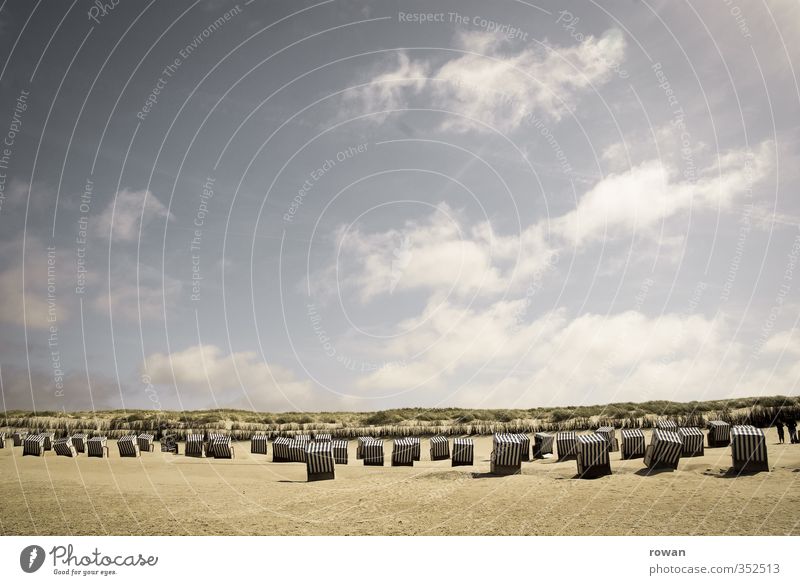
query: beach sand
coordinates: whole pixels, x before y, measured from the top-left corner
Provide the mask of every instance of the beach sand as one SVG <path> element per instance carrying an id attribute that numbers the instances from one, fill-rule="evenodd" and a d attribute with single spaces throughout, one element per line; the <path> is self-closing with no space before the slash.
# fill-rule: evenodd
<path id="1" fill-rule="evenodd" d="M 450 461 L 430 462 L 427 439 L 422 440 L 422 460 L 410 467 L 390 467 L 391 441 L 385 441 L 386 467 L 365 467 L 355 456 L 355 441 L 350 442 L 349 465 L 336 467 L 336 480 L 307 483 L 304 463 L 272 463 L 271 446 L 269 456 L 249 454 L 250 443 L 237 443 L 235 460 L 196 459 L 153 451 L 138 458 L 120 458 L 115 441 L 109 441 L 110 459 L 57 457 L 51 450 L 43 457 L 22 457 L 22 447 L 0 449 L 0 532 L 4 535 L 537 535 L 800 535 L 800 445 L 778 445 L 775 429 L 767 430 L 770 472 L 737 477 L 726 474 L 731 466 L 730 448 L 707 449 L 703 457 L 681 459 L 678 470 L 645 475 L 642 459 L 620 461 L 618 452 L 611 454 L 613 475 L 593 480 L 576 479 L 576 461 L 557 462 L 553 459 L 524 462 L 521 476 L 497 477 L 488 476 L 491 437 L 475 437 L 475 466 L 451 468 Z"/>

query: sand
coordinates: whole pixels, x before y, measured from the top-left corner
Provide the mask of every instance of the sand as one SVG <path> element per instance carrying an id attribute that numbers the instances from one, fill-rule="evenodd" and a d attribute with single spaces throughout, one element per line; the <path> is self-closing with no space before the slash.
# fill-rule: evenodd
<path id="1" fill-rule="evenodd" d="M 642 459 L 622 461 L 612 452 L 612 475 L 593 480 L 576 479 L 576 462 L 547 460 L 523 463 L 522 475 L 503 477 L 488 476 L 491 437 L 477 437 L 475 466 L 452 468 L 449 461 L 430 462 L 427 439 L 422 441 L 422 460 L 412 467 L 389 467 L 390 442 L 386 444 L 387 467 L 366 467 L 355 459 L 355 441 L 350 442 L 349 465 L 336 467 L 336 480 L 307 483 L 304 463 L 272 463 L 270 456 L 249 454 L 249 443 L 237 443 L 235 460 L 196 459 L 157 452 L 143 454 L 139 459 L 119 457 L 115 441 L 109 441 L 110 459 L 57 457 L 52 451 L 41 457 L 22 457 L 22 447 L 0 449 L 0 532 L 4 535 L 475 535 L 800 535 L 800 445 L 778 445 L 774 428 L 767 432 L 770 472 L 738 477 L 726 475 L 731 465 L 730 448 L 707 449 L 703 457 L 681 459 L 678 470 L 644 476 Z"/>

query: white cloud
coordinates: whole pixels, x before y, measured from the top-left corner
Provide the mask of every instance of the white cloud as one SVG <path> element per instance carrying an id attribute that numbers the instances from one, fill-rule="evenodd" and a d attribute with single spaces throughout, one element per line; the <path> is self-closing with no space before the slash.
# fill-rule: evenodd
<path id="1" fill-rule="evenodd" d="M 110 287 L 105 281 L 92 289 L 98 291 L 93 301 L 94 309 L 107 316 L 111 310 L 115 318 L 121 317 L 132 322 L 143 320 L 163 320 L 165 301 L 167 310 L 174 308 L 179 301 L 183 286 L 180 280 L 145 264 L 135 265 L 127 259 L 119 258 L 112 271 Z M 138 284 L 136 278 L 137 270 L 139 274 Z"/>
<path id="2" fill-rule="evenodd" d="M 98 217 L 96 222 L 93 220 L 95 234 L 105 238 L 109 236 L 111 224 L 113 218 L 113 239 L 119 241 L 136 241 L 139 236 L 140 224 L 145 225 L 153 220 L 161 218 L 173 219 L 172 215 L 168 213 L 167 209 L 150 190 L 136 190 L 122 189 Z"/>

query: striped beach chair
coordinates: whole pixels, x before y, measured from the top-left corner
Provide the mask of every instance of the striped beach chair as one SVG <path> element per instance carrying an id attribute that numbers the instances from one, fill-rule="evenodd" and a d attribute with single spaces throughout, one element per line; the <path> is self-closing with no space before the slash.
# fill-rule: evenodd
<path id="1" fill-rule="evenodd" d="M 490 459 L 490 473 L 497 475 L 513 475 L 521 472 L 522 442 L 520 438 L 516 435 L 510 434 L 495 434 L 493 437 L 493 448 Z"/>
<path id="2" fill-rule="evenodd" d="M 202 434 L 198 433 L 191 433 L 186 435 L 185 448 L 185 456 L 196 457 L 205 457 L 205 445 Z"/>
<path id="3" fill-rule="evenodd" d="M 226 435 L 219 433 L 208 433 L 206 443 L 206 449 L 205 449 L 207 457 L 215 457 L 215 447 L 218 443 L 218 440 L 225 437 Z"/>
<path id="4" fill-rule="evenodd" d="M 72 435 L 72 443 L 75 448 L 77 453 L 85 453 L 86 449 L 86 442 L 88 438 L 87 434 L 83 433 L 76 433 Z"/>
<path id="5" fill-rule="evenodd" d="M 727 422 L 716 420 L 707 422 L 709 431 L 708 436 L 708 447 L 712 448 L 727 447 L 730 443 L 730 426 Z"/>
<path id="6" fill-rule="evenodd" d="M 400 438 L 394 440 L 391 458 L 391 466 L 413 466 L 414 458 L 414 442 L 409 438 Z"/>
<path id="7" fill-rule="evenodd" d="M 77 457 L 77 451 L 70 437 L 63 437 L 55 440 L 53 444 L 53 449 L 57 456 Z"/>
<path id="8" fill-rule="evenodd" d="M 430 438 L 430 457 L 431 461 L 446 460 L 450 458 L 449 446 L 449 442 L 447 438 L 443 436 L 435 436 Z"/>
<path id="9" fill-rule="evenodd" d="M 534 433 L 533 457 L 536 459 L 542 459 L 545 455 L 553 453 L 554 435 L 544 432 Z"/>
<path id="10" fill-rule="evenodd" d="M 347 465 L 348 461 L 348 441 L 346 440 L 333 439 L 331 443 L 334 460 L 336 465 Z"/>
<path id="11" fill-rule="evenodd" d="M 160 441 L 160 449 L 162 453 L 169 453 L 178 454 L 178 443 L 176 435 L 163 435 Z"/>
<path id="12" fill-rule="evenodd" d="M 414 461 L 421 461 L 421 439 L 418 437 L 406 437 L 406 439 L 410 440 L 412 444 L 412 457 Z"/>
<path id="13" fill-rule="evenodd" d="M 211 453 L 214 458 L 227 459 L 233 459 L 235 455 L 235 451 L 231 441 L 231 437 L 226 435 L 216 435 L 211 441 Z"/>
<path id="14" fill-rule="evenodd" d="M 295 438 L 290 439 L 288 446 L 289 461 L 304 463 L 306 462 L 306 448 L 310 443 L 305 440 L 299 440 Z"/>
<path id="15" fill-rule="evenodd" d="M 641 429 L 621 429 L 621 447 L 620 453 L 621 459 L 632 459 L 644 457 L 646 449 L 645 436 Z"/>
<path id="16" fill-rule="evenodd" d="M 765 434 L 761 429 L 747 425 L 735 425 L 730 428 L 730 438 L 733 468 L 737 472 L 746 472 L 769 471 L 768 459 Z"/>
<path id="17" fill-rule="evenodd" d="M 555 440 L 558 458 L 558 461 L 563 461 L 576 458 L 577 434 L 573 431 L 561 431 L 556 434 L 556 438 Z"/>
<path id="18" fill-rule="evenodd" d="M 45 439 L 43 435 L 39 434 L 32 434 L 26 436 L 23 441 L 23 456 L 29 455 L 36 456 L 44 456 L 44 443 Z"/>
<path id="19" fill-rule="evenodd" d="M 528 435 L 523 433 L 516 433 L 513 435 L 520 439 L 521 447 L 521 461 L 530 461 L 530 451 L 531 453 L 530 439 Z"/>
<path id="20" fill-rule="evenodd" d="M 650 445 L 646 449 L 644 457 L 644 465 L 650 469 L 661 468 L 666 468 L 677 469 L 678 464 L 683 448 L 683 441 L 677 432 L 669 431 L 658 429 L 654 429 L 652 433 Z"/>
<path id="21" fill-rule="evenodd" d="M 106 457 L 110 454 L 107 445 L 107 437 L 98 436 L 89 438 L 86 442 L 86 452 L 88 457 L 97 457 L 101 458 Z"/>
<path id="22" fill-rule="evenodd" d="M 602 426 L 596 429 L 595 433 L 602 436 L 607 440 L 609 447 L 609 452 L 615 452 L 619 450 L 619 446 L 617 440 L 615 428 L 610 426 Z"/>
<path id="23" fill-rule="evenodd" d="M 27 434 L 17 431 L 12 434 L 12 436 L 13 446 L 18 447 L 23 445 L 24 438 Z"/>
<path id="24" fill-rule="evenodd" d="M 362 436 L 357 438 L 357 442 L 356 459 L 363 459 L 364 453 L 363 446 L 365 442 L 373 440 L 373 437 Z"/>
<path id="25" fill-rule="evenodd" d="M 117 440 L 117 444 L 120 457 L 140 457 L 140 450 L 138 444 L 136 435 L 128 435 L 122 437 Z"/>
<path id="26" fill-rule="evenodd" d="M 316 441 L 307 445 L 305 455 L 307 470 L 307 481 L 331 480 L 335 478 L 335 464 L 331 441 Z"/>
<path id="27" fill-rule="evenodd" d="M 704 444 L 705 438 L 701 430 L 695 427 L 679 428 L 678 433 L 683 442 L 682 457 L 689 457 L 704 456 Z"/>
<path id="28" fill-rule="evenodd" d="M 0 448 L 5 448 L 5 434 L 4 432 L 0 432 Z"/>
<path id="29" fill-rule="evenodd" d="M 383 441 L 378 439 L 370 439 L 363 442 L 362 446 L 363 450 L 363 460 L 365 466 L 384 466 L 384 450 Z"/>
<path id="30" fill-rule="evenodd" d="M 137 436 L 137 442 L 140 452 L 154 452 L 154 435 L 147 433 L 143 433 Z"/>
<path id="31" fill-rule="evenodd" d="M 311 442 L 311 436 L 308 434 L 299 434 L 292 437 L 295 440 L 302 443 L 306 444 L 306 445 Z"/>
<path id="32" fill-rule="evenodd" d="M 55 439 L 55 433 L 51 432 L 40 433 L 44 438 L 44 451 L 48 451 L 52 450 L 52 446 Z"/>
<path id="33" fill-rule="evenodd" d="M 454 438 L 453 443 L 453 451 L 451 461 L 451 466 L 469 466 L 473 465 L 474 457 L 474 444 L 472 439 L 468 438 Z"/>
<path id="34" fill-rule="evenodd" d="M 660 430 L 668 431 L 673 432 L 677 432 L 678 428 L 677 424 L 674 420 L 668 419 L 661 419 L 656 422 L 656 428 Z"/>
<path id="35" fill-rule="evenodd" d="M 260 435 L 253 435 L 251 438 L 251 454 L 261 454 L 268 455 L 268 437 L 262 434 Z"/>
<path id="36" fill-rule="evenodd" d="M 314 433 L 314 439 L 313 437 L 314 442 L 331 442 L 332 440 L 332 435 L 329 433 Z"/>
<path id="37" fill-rule="evenodd" d="M 289 446 L 291 442 L 291 439 L 284 437 L 276 437 L 273 441 L 273 462 L 287 462 L 291 461 L 289 451 Z"/>
<path id="38" fill-rule="evenodd" d="M 577 435 L 576 458 L 578 474 L 581 478 L 594 478 L 612 474 L 611 473 L 609 454 L 610 446 L 607 438 L 595 432 L 595 434 Z"/>

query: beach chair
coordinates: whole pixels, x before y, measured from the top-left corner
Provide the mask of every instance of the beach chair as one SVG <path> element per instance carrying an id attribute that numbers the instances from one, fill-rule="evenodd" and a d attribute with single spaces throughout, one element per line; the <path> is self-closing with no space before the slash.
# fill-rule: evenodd
<path id="1" fill-rule="evenodd" d="M 677 469 L 678 464 L 683 448 L 683 441 L 677 432 L 658 429 L 654 429 L 652 433 L 650 445 L 646 449 L 644 457 L 644 465 L 650 469 L 664 468 Z"/>
<path id="2" fill-rule="evenodd" d="M 677 432 L 678 428 L 677 424 L 674 420 L 668 419 L 661 419 L 656 422 L 656 428 L 660 430 L 668 431 L 673 432 Z"/>
<path id="3" fill-rule="evenodd" d="M 27 434 L 17 431 L 12 434 L 12 438 L 13 446 L 18 447 L 23 445 L 24 438 Z"/>
<path id="4" fill-rule="evenodd" d="M 314 442 L 331 442 L 333 436 L 329 433 L 314 433 L 314 439 L 313 437 Z"/>
<path id="5" fill-rule="evenodd" d="M 44 438 L 44 451 L 48 451 L 52 450 L 52 446 L 55 439 L 55 433 L 51 432 L 40 433 Z"/>
<path id="6" fill-rule="evenodd" d="M 290 439 L 288 446 L 289 462 L 295 462 L 306 463 L 306 448 L 310 443 L 305 440 L 299 440 L 295 438 Z"/>
<path id="7" fill-rule="evenodd" d="M 198 433 L 191 433 L 186 435 L 185 448 L 185 456 L 196 457 L 204 457 L 206 453 L 205 450 L 205 445 L 202 434 Z"/>
<path id="8" fill-rule="evenodd" d="M 421 457 L 421 439 L 418 437 L 404 437 L 411 441 L 412 447 L 412 457 L 414 461 L 420 461 Z"/>
<path id="9" fill-rule="evenodd" d="M 140 457 L 140 450 L 138 444 L 136 435 L 128 435 L 122 437 L 117 440 L 117 444 L 120 457 Z"/>
<path id="10" fill-rule="evenodd" d="M 509 434 L 495 434 L 493 437 L 493 448 L 490 458 L 490 472 L 495 475 L 511 475 L 521 473 L 522 441 L 517 435 Z"/>
<path id="11" fill-rule="evenodd" d="M 683 442 L 682 457 L 689 457 L 704 456 L 704 444 L 705 438 L 701 430 L 695 427 L 687 427 L 683 428 L 679 428 L 678 433 Z"/>
<path id="12" fill-rule="evenodd" d="M 154 435 L 147 433 L 143 433 L 137 436 L 137 442 L 140 452 L 154 452 Z"/>
<path id="13" fill-rule="evenodd" d="M 451 461 L 451 466 L 469 466 L 473 465 L 474 457 L 474 444 L 472 439 L 468 438 L 454 438 L 453 443 L 453 451 Z"/>
<path id="14" fill-rule="evenodd" d="M 734 472 L 746 472 L 769 471 L 768 459 L 765 434 L 761 429 L 747 425 L 735 425 L 730 428 L 730 440 Z"/>
<path id="15" fill-rule="evenodd" d="M 542 459 L 545 455 L 553 453 L 554 435 L 544 432 L 534 433 L 533 457 L 536 459 Z"/>
<path id="16" fill-rule="evenodd" d="M 513 435 L 520 439 L 521 447 L 521 461 L 530 461 L 531 457 L 530 456 L 531 448 L 529 435 L 521 433 L 516 433 Z"/>
<path id="17" fill-rule="evenodd" d="M 331 441 L 316 441 L 306 446 L 305 456 L 307 469 L 307 481 L 331 480 L 335 478 L 335 463 Z"/>
<path id="18" fill-rule="evenodd" d="M 163 435 L 160 441 L 160 451 L 163 453 L 172 453 L 177 455 L 179 453 L 178 448 L 178 443 L 176 435 Z"/>
<path id="19" fill-rule="evenodd" d="M 253 435 L 251 438 L 251 454 L 261 454 L 268 455 L 268 436 L 261 434 L 263 435 Z"/>
<path id="20" fill-rule="evenodd" d="M 276 437 L 273 441 L 273 462 L 287 462 L 291 461 L 289 451 L 290 439 L 286 437 Z"/>
<path id="21" fill-rule="evenodd" d="M 5 433 L 1 432 L 0 433 L 0 448 L 5 448 Z"/>
<path id="22" fill-rule="evenodd" d="M 43 435 L 39 434 L 32 434 L 26 436 L 23 441 L 23 456 L 29 455 L 34 456 L 44 456 L 44 443 L 45 439 Z"/>
<path id="23" fill-rule="evenodd" d="M 371 437 L 362 436 L 357 438 L 357 442 L 356 459 L 363 459 L 364 456 L 363 445 L 366 441 L 370 441 L 374 439 Z"/>
<path id="24" fill-rule="evenodd" d="M 208 433 L 207 435 L 205 448 L 206 456 L 209 457 L 215 457 L 215 446 L 220 438 L 224 438 L 225 435 L 218 433 Z"/>
<path id="25" fill-rule="evenodd" d="M 607 438 L 602 435 L 596 433 L 594 434 L 577 435 L 576 458 L 578 474 L 581 478 L 595 478 L 611 474 L 609 454 L 610 446 Z"/>
<path id="26" fill-rule="evenodd" d="M 109 456 L 109 450 L 107 444 L 107 437 L 98 436 L 89 438 L 86 442 L 86 452 L 88 457 L 96 457 L 103 458 Z"/>
<path id="27" fill-rule="evenodd" d="M 708 447 L 712 448 L 727 447 L 730 443 L 730 426 L 727 422 L 716 420 L 707 422 L 709 431 L 708 436 Z"/>
<path id="28" fill-rule="evenodd" d="M 348 461 L 348 441 L 346 440 L 332 439 L 331 443 L 334 460 L 336 465 L 347 465 Z"/>
<path id="29" fill-rule="evenodd" d="M 609 446 L 609 452 L 617 452 L 619 449 L 615 428 L 610 426 L 602 426 L 597 428 L 595 432 L 597 434 L 604 437 L 607 441 Z"/>
<path id="30" fill-rule="evenodd" d="M 88 438 L 85 433 L 77 433 L 72 435 L 72 443 L 75 448 L 77 453 L 85 453 L 86 449 L 86 442 Z"/>
<path id="31" fill-rule="evenodd" d="M 621 459 L 628 459 L 643 458 L 646 450 L 645 435 L 641 429 L 621 429 L 621 442 L 620 453 Z"/>
<path id="32" fill-rule="evenodd" d="M 431 461 L 446 460 L 450 458 L 449 446 L 449 442 L 447 438 L 443 436 L 435 436 L 430 438 L 430 457 Z"/>
<path id="33" fill-rule="evenodd" d="M 77 457 L 77 451 L 70 437 L 56 439 L 53 443 L 53 449 L 57 456 Z"/>
<path id="34" fill-rule="evenodd" d="M 218 435 L 212 439 L 211 446 L 211 453 L 214 458 L 227 459 L 233 459 L 235 455 L 235 450 L 232 444 L 230 436 Z"/>
<path id="35" fill-rule="evenodd" d="M 409 438 L 400 438 L 394 440 L 391 458 L 391 466 L 413 466 L 414 458 L 414 442 Z"/>
<path id="36" fill-rule="evenodd" d="M 564 461 L 577 458 L 576 457 L 577 434 L 573 431 L 558 431 L 555 440 L 558 458 L 558 461 Z"/>
<path id="37" fill-rule="evenodd" d="M 363 460 L 365 466 L 384 466 L 384 452 L 383 441 L 378 439 L 370 439 L 363 442 L 362 446 L 363 450 Z"/>
<path id="38" fill-rule="evenodd" d="M 308 434 L 301 434 L 291 437 L 291 438 L 306 445 L 311 442 L 311 436 Z"/>

